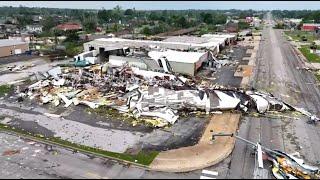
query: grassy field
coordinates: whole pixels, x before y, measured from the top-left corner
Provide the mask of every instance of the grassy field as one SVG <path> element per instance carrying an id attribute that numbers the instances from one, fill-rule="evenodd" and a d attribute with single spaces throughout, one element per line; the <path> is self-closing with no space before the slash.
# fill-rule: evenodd
<path id="1" fill-rule="evenodd" d="M 284 33 L 289 36 L 292 37 L 293 40 L 303 42 L 301 38 L 301 37 L 305 36 L 307 39 L 308 40 L 304 42 L 308 42 L 310 43 L 314 41 L 315 40 L 317 40 L 316 36 L 311 32 L 308 32 L 297 30 L 294 31 L 285 31 Z"/>
<path id="2" fill-rule="evenodd" d="M 310 53 L 310 49 L 309 46 L 301 46 L 301 48 L 299 48 L 299 49 L 307 59 L 310 63 L 311 62 L 320 63 L 320 57 L 316 54 Z"/>
<path id="3" fill-rule="evenodd" d="M 8 93 L 12 91 L 13 90 L 13 86 L 11 85 L 1 85 L 0 88 L 0 96 L 3 96 Z"/>
<path id="4" fill-rule="evenodd" d="M 141 150 L 138 154 L 134 155 L 123 153 L 119 153 L 107 151 L 82 145 L 77 144 L 67 141 L 61 139 L 56 137 L 44 137 L 43 135 L 37 134 L 33 134 L 22 129 L 19 129 L 5 125 L 0 123 L 0 130 L 10 131 L 18 134 L 25 138 L 31 137 L 42 142 L 47 143 L 53 144 L 86 153 L 94 154 L 94 155 L 121 160 L 132 162 L 136 164 L 140 164 L 146 166 L 148 166 L 158 154 L 160 152 L 156 151 L 150 151 L 146 152 Z"/>

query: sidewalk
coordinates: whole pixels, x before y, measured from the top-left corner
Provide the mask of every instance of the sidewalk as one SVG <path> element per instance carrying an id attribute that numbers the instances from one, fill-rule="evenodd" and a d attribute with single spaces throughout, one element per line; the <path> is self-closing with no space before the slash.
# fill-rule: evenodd
<path id="1" fill-rule="evenodd" d="M 227 133 L 232 133 L 236 132 L 240 118 L 240 114 L 225 113 L 220 115 L 213 115 L 209 123 L 206 128 L 204 133 L 199 142 L 199 143 L 193 146 L 185 147 L 162 152 L 158 155 L 150 165 L 150 169 L 155 171 L 176 172 L 184 172 L 201 169 L 207 167 L 214 165 L 218 163 L 230 155 L 234 147 L 235 141 L 234 137 L 217 137 L 215 141 L 211 143 L 211 137 L 212 133 L 209 131 L 212 130 L 216 133 L 222 132 Z"/>

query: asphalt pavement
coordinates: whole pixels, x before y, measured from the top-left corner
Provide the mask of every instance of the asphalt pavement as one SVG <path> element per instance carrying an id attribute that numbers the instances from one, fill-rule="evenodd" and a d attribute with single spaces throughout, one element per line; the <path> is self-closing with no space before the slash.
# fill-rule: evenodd
<path id="1" fill-rule="evenodd" d="M 304 66 L 301 59 L 295 54 L 292 47 L 284 37 L 280 31 L 269 26 L 263 29 L 262 34 L 263 40 L 258 51 L 256 64 L 252 86 L 257 89 L 271 92 L 275 96 L 280 98 L 287 102 L 311 112 L 319 115 L 320 93 L 314 75 L 310 72 L 296 68 Z M 307 164 L 317 165 L 320 156 L 319 125 L 315 125 L 307 124 L 308 118 L 304 116 L 295 116 L 289 113 L 286 117 L 271 118 L 263 117 L 245 117 L 240 125 L 239 136 L 255 142 L 261 142 L 262 145 L 272 149 L 278 149 L 288 153 L 299 152 L 301 156 Z M 231 162 L 229 172 L 227 178 L 253 178 L 255 166 L 255 158 L 252 154 L 252 148 L 238 140 L 231 158 Z M 265 168 L 270 171 L 270 164 L 265 163 Z M 269 172 L 269 178 L 273 177 Z"/>

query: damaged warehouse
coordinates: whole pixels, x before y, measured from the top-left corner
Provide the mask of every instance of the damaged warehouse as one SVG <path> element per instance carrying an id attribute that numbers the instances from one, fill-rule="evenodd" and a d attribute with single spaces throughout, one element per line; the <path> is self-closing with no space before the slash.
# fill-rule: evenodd
<path id="1" fill-rule="evenodd" d="M 283 111 L 285 117 L 287 111 L 297 111 L 309 117 L 310 122 L 316 122 L 320 119 L 315 115 L 303 109 L 288 104 L 270 93 L 248 88 L 235 88 L 236 85 L 227 87 L 213 81 L 218 76 L 222 75 L 218 71 L 230 71 L 232 76 L 240 55 L 233 58 L 232 52 L 237 51 L 245 52 L 246 48 L 233 49 L 226 46 L 234 43 L 231 37 L 224 35 L 213 35 L 213 40 L 208 34 L 207 37 L 171 37 L 153 44 L 148 41 L 131 41 L 114 38 L 93 41 L 87 44 L 88 50 L 74 57 L 74 63 L 53 66 L 51 70 L 36 73 L 30 83 L 24 87 L 17 90 L 20 102 L 31 103 L 37 102 L 40 107 L 48 108 L 53 111 L 44 114 L 57 122 L 61 119 L 74 118 L 54 128 L 42 122 L 43 127 L 52 129 L 54 136 L 61 137 L 66 140 L 72 135 L 72 142 L 88 145 L 93 145 L 98 142 L 97 147 L 102 147 L 106 150 L 124 152 L 135 152 L 141 149 L 164 151 L 197 144 L 211 122 L 210 118 L 219 115 L 233 114 L 265 117 L 273 113 L 280 115 Z M 129 133 L 120 141 L 124 144 L 122 148 L 117 148 L 115 144 L 107 145 L 101 139 L 108 135 L 108 140 L 112 139 L 112 133 L 119 135 L 125 131 Z M 111 132 L 97 136 L 93 132 L 99 129 L 84 130 L 89 137 L 83 142 L 80 135 L 74 135 L 82 128 L 89 128 L 93 126 Z M 67 124 L 72 124 L 71 120 L 87 123 L 88 127 L 81 126 L 76 124 L 71 132 L 68 127 L 61 133 L 59 129 Z M 133 137 L 126 146 L 127 138 Z M 80 120 L 76 119 L 82 115 L 86 117 Z M 92 140 L 100 138 L 100 142 Z M 67 111 L 73 112 L 72 117 Z M 159 134 L 165 136 L 162 140 Z"/>
<path id="2" fill-rule="evenodd" d="M 27 96 L 31 99 L 37 99 L 42 103 L 51 103 L 57 106 L 64 101 L 64 108 L 73 105 L 83 104 L 94 109 L 100 106 L 106 106 L 117 110 L 121 113 L 127 113 L 136 118 L 143 116 L 150 117 L 161 120 L 161 124 L 173 124 L 179 118 L 179 111 L 187 110 L 190 112 L 200 110 L 207 114 L 220 110 L 227 110 L 256 111 L 260 113 L 264 113 L 268 111 L 278 111 L 295 110 L 300 111 L 302 110 L 291 106 L 274 97 L 270 94 L 254 91 L 250 91 L 223 89 L 218 89 L 214 87 L 200 85 L 194 80 L 171 74 L 142 70 L 138 68 L 125 65 L 118 67 L 113 67 L 107 63 L 103 65 L 98 65 L 82 68 L 64 68 L 58 67 L 44 73 L 40 73 L 41 78 L 43 79 L 31 85 L 20 94 L 21 98 Z M 304 113 L 314 120 L 320 120 L 315 116 L 310 114 Z"/>

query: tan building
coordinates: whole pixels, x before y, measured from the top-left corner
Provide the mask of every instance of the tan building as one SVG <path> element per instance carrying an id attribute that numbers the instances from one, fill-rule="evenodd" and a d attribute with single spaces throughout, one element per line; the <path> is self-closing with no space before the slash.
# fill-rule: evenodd
<path id="1" fill-rule="evenodd" d="M 19 40 L 15 40 L 3 39 L 1 40 L 0 41 L 0 57 L 4 57 L 14 55 L 20 54 L 24 53 L 29 50 L 29 46 L 28 42 L 24 42 Z"/>

